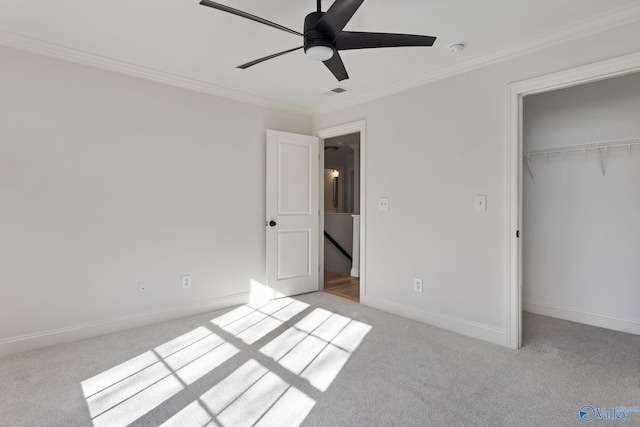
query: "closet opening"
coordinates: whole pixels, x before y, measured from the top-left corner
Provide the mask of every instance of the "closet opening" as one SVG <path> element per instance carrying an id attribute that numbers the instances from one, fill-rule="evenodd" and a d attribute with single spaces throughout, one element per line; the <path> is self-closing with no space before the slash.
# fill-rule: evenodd
<path id="1" fill-rule="evenodd" d="M 540 323 L 571 329 L 571 324 L 549 322 L 539 316 L 565 320 L 617 331 L 640 335 L 640 314 L 637 303 L 640 299 L 640 223 L 637 219 L 640 214 L 640 120 L 640 72 L 638 72 L 522 97 L 522 147 L 521 158 L 522 188 L 521 230 L 522 236 L 522 300 L 523 345 L 527 344 L 527 334 L 555 334 L 559 331 L 540 330 Z"/>

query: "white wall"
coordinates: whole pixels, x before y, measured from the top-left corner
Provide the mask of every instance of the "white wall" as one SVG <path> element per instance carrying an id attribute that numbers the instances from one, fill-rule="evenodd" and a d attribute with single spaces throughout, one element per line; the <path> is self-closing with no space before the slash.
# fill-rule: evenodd
<path id="1" fill-rule="evenodd" d="M 566 155 L 531 159 L 536 181 L 525 169 L 523 201 L 523 286 L 525 309 L 536 312 L 640 334 L 640 261 L 640 147 L 611 149 L 606 155 L 606 175 L 602 176 L 599 155 L 596 151 L 572 153 Z M 524 98 L 524 149 L 534 149 L 628 138 L 640 138 L 640 73 L 625 76 Z M 618 320 L 611 324 L 611 317 Z"/>
<path id="2" fill-rule="evenodd" d="M 0 74 L 0 345 L 14 345 L 21 337 L 42 338 L 50 331 L 177 308 L 247 293 L 250 280 L 264 279 L 264 129 L 269 128 L 305 133 L 311 130 L 308 118 L 259 108 L 2 48 Z M 404 92 L 314 118 L 313 129 L 321 129 L 366 118 L 366 276 L 363 303 L 504 345 L 506 285 L 506 210 L 507 84 L 638 51 L 637 40 L 640 24 L 636 22 L 515 57 Z M 473 212 L 473 195 L 488 194 L 488 212 Z M 152 288 L 147 298 L 136 297 L 136 282 L 148 280 Z M 192 273 L 194 288 L 187 292 L 180 290 L 180 275 Z M 390 212 L 376 211 L 377 197 L 391 197 Z M 424 294 L 415 294 L 412 283 L 414 277 L 425 278 Z"/>
<path id="3" fill-rule="evenodd" d="M 265 281 L 265 180 L 265 129 L 310 133 L 310 118 L 235 102 L 0 47 L 0 351 L 30 348 L 46 342 L 57 342 L 52 331 L 71 339 L 94 333 L 109 331 L 110 320 L 124 320 L 116 327 L 127 327 L 153 319 L 135 317 L 150 312 L 165 313 L 154 320 L 241 301 L 248 294 L 251 280 Z M 181 275 L 192 274 L 193 289 L 181 290 Z M 149 281 L 148 296 L 137 296 L 137 282 Z"/>
<path id="4" fill-rule="evenodd" d="M 637 40 L 640 26 L 637 22 L 569 42 L 522 54 L 516 57 L 357 106 L 326 114 L 314 119 L 315 129 L 321 129 L 366 119 L 366 249 L 365 294 L 363 303 L 462 333 L 505 345 L 506 304 L 507 232 L 506 228 L 507 160 L 507 85 L 511 83 L 638 51 Z M 473 210 L 473 196 L 479 194 L 487 195 L 487 212 L 480 213 Z M 377 211 L 377 198 L 390 196 L 390 212 Z M 424 278 L 424 293 L 418 294 L 413 291 L 413 277 Z"/>

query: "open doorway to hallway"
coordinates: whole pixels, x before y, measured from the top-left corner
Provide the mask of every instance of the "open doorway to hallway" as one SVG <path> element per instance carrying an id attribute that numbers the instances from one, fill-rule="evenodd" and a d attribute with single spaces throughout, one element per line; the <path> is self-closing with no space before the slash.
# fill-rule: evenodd
<path id="1" fill-rule="evenodd" d="M 324 291 L 359 303 L 360 297 L 359 269 L 360 221 L 360 132 L 324 139 L 324 146 L 324 258 Z"/>

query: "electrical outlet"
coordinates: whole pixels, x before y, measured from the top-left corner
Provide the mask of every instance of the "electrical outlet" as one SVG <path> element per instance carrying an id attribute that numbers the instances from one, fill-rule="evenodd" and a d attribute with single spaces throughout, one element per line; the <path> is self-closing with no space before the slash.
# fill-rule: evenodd
<path id="1" fill-rule="evenodd" d="M 387 197 L 380 197 L 378 200 L 378 210 L 381 211 L 389 211 L 389 198 Z"/>
<path id="2" fill-rule="evenodd" d="M 422 293 L 423 291 L 423 280 L 420 278 L 414 278 L 414 291 Z"/>
<path id="3" fill-rule="evenodd" d="M 190 289 L 192 284 L 192 282 L 191 275 L 186 275 L 182 276 L 182 288 L 185 289 Z"/>
<path id="4" fill-rule="evenodd" d="M 144 281 L 146 282 L 138 282 L 138 296 L 142 296 L 146 294 L 148 291 L 149 286 L 148 282 Z"/>

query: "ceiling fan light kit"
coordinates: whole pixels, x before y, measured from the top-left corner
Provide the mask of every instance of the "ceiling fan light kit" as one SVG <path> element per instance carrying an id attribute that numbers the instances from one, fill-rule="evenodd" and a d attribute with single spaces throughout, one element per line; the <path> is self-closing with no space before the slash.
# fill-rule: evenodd
<path id="1" fill-rule="evenodd" d="M 334 55 L 334 51 L 331 47 L 325 46 L 312 46 L 307 48 L 305 52 L 306 56 L 310 59 L 316 61 L 325 61 L 329 59 Z"/>
<path id="2" fill-rule="evenodd" d="M 236 68 L 245 69 L 257 64 L 300 49 L 304 49 L 306 56 L 314 61 L 322 61 L 339 82 L 349 77 L 338 51 L 345 50 L 413 46 L 432 46 L 437 38 L 429 36 L 387 33 L 359 32 L 342 31 L 364 0 L 336 0 L 326 12 L 321 12 L 321 1 L 317 0 L 317 10 L 307 15 L 304 22 L 304 34 L 248 13 L 208 0 L 201 0 L 200 4 L 257 22 L 289 33 L 303 37 L 303 45 L 261 58 L 241 65 Z"/>

